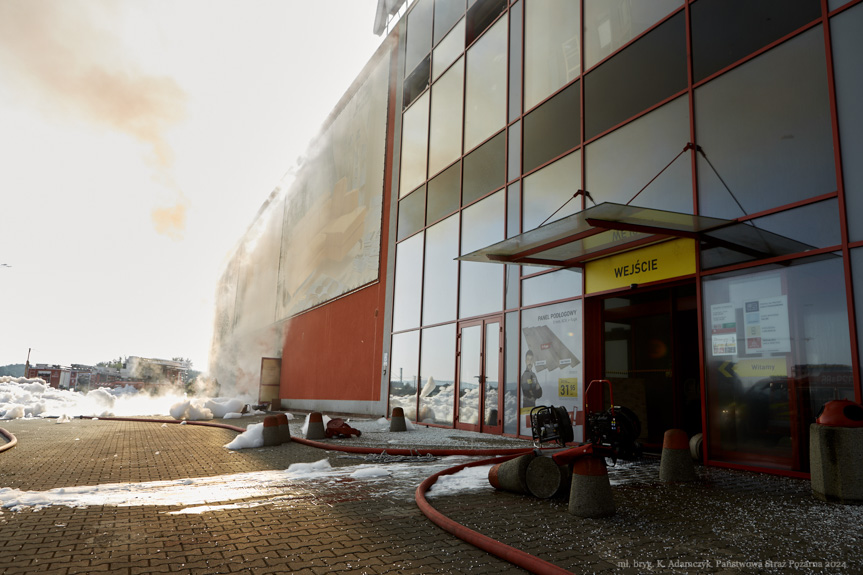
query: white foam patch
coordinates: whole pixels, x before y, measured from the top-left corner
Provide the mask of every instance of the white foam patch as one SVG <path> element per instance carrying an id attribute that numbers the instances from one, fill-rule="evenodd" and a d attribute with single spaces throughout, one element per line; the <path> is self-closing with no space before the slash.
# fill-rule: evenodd
<path id="1" fill-rule="evenodd" d="M 248 426 L 246 431 L 238 435 L 229 443 L 224 446 L 228 449 L 235 450 L 263 447 L 263 423 L 256 423 Z"/>
<path id="2" fill-rule="evenodd" d="M 310 478 L 324 476 L 333 470 L 327 458 L 313 463 L 297 463 L 290 465 L 286 473 L 293 478 Z"/>
<path id="3" fill-rule="evenodd" d="M 361 468 L 351 474 L 351 477 L 359 479 L 378 478 L 387 477 L 391 476 L 391 472 L 384 468 L 380 467 L 370 467 L 368 468 Z"/>
<path id="4" fill-rule="evenodd" d="M 183 420 L 207 420 L 224 417 L 230 413 L 239 413 L 247 403 L 248 398 L 206 397 L 189 397 L 176 390 L 155 394 L 145 390 L 138 390 L 131 386 L 119 388 L 97 388 L 84 393 L 75 390 L 53 388 L 40 379 L 15 378 L 3 375 L 0 379 L 0 420 L 55 417 L 66 423 L 76 416 L 97 417 L 168 416 Z"/>
<path id="5" fill-rule="evenodd" d="M 482 465 L 484 466 L 469 467 L 461 470 L 454 474 L 439 477 L 426 494 L 430 497 L 451 495 L 465 492 L 491 490 L 495 490 L 488 481 L 488 474 L 493 465 Z"/>

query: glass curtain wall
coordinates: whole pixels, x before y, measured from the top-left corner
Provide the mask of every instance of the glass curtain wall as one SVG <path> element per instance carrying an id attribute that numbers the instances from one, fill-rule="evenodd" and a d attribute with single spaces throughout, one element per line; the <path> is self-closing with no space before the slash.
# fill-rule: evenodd
<path id="1" fill-rule="evenodd" d="M 592 206 L 584 196 L 573 198 L 576 191 L 586 189 L 595 203 L 606 201 L 747 222 L 749 227 L 794 239 L 802 251 L 784 257 L 783 267 L 764 267 L 765 254 L 750 250 L 739 257 L 701 257 L 696 281 L 701 283 L 705 358 L 718 348 L 709 327 L 714 308 L 727 315 L 743 330 L 746 303 L 780 302 L 792 341 L 789 351 L 747 349 L 745 336 L 719 338 L 734 355 L 721 359 L 741 366 L 734 377 L 745 379 L 754 359 L 785 368 L 781 380 L 743 379 L 729 396 L 711 361 L 703 364 L 710 458 L 790 469 L 801 468 L 807 436 L 801 418 L 781 422 L 781 394 L 812 412 L 826 396 L 854 397 L 853 353 L 823 331 L 831 324 L 849 339 L 856 331 L 845 279 L 862 277 L 863 226 L 852 216 L 863 203 L 863 171 L 855 160 L 861 147 L 863 83 L 857 73 L 863 26 L 863 4 L 829 0 L 829 18 L 820 1 L 666 0 L 635 2 L 625 0 L 420 0 L 423 12 L 408 21 L 407 33 L 423 48 L 406 60 L 405 75 L 416 90 L 403 113 L 393 342 L 408 332 L 434 334 L 433 350 L 454 346 L 459 321 L 491 314 L 504 314 L 504 433 L 531 434 L 523 419 L 523 374 L 528 366 L 526 332 L 546 311 L 583 310 L 583 272 L 453 262 L 453 258 Z M 420 382 L 455 379 L 450 365 L 422 343 Z M 452 424 L 430 397 L 448 398 L 437 382 L 425 397 L 437 423 Z M 566 343 L 579 362 L 599 361 L 582 355 L 583 318 L 579 314 L 578 340 Z M 548 385 L 541 401 L 579 403 Z M 830 280 L 820 296 L 811 277 L 815 270 Z M 750 397 L 751 411 L 767 409 L 754 427 L 752 413 L 743 413 Z M 579 394 L 584 390 L 583 372 L 572 375 Z M 415 22 L 426 22 L 427 32 L 411 32 Z M 860 281 L 848 281 L 858 295 Z M 416 405 L 424 405 L 418 386 Z"/>

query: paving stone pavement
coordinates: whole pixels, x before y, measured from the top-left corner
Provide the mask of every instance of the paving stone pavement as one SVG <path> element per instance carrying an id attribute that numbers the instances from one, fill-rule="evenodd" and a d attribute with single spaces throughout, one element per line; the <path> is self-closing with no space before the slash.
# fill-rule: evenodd
<path id="1" fill-rule="evenodd" d="M 497 573 L 520 572 L 514 567 L 451 536 L 427 521 L 406 493 L 387 496 L 385 485 L 349 483 L 326 487 L 311 485 L 291 486 L 278 498 L 259 496 L 229 503 L 255 506 L 221 509 L 199 514 L 173 514 L 186 506 L 91 506 L 80 508 L 52 506 L 38 510 L 2 511 L 0 521 L 0 571 L 5 575 L 40 572 L 68 575 L 79 573 L 295 573 L 302 574 L 342 572 L 371 573 Z M 293 443 L 276 447 L 231 451 L 222 447 L 237 435 L 234 431 L 193 425 L 77 420 L 60 426 L 52 421 L 15 421 L 3 422 L 3 427 L 18 437 L 18 447 L 3 453 L 0 463 L 0 487 L 39 492 L 54 488 L 114 483 L 160 481 L 287 468 L 291 463 L 319 461 L 327 452 Z M 356 465 L 357 460 L 329 457 L 332 465 Z M 213 495 L 212 505 L 220 502 L 218 493 Z M 376 489 L 385 493 L 369 494 Z"/>
<path id="2" fill-rule="evenodd" d="M 249 490 L 248 497 L 227 496 L 231 477 L 208 498 L 209 510 L 192 512 L 183 504 L 52 506 L 40 508 L 0 509 L 0 573 L 279 573 L 517 573 L 525 571 L 464 543 L 435 526 L 420 513 L 413 499 L 413 486 L 355 480 L 346 475 L 334 481 L 291 481 L 278 486 L 277 493 Z M 688 484 L 659 483 L 657 459 L 610 469 L 617 514 L 607 519 L 580 519 L 569 514 L 564 500 L 543 500 L 487 489 L 430 497 L 433 507 L 466 526 L 577 573 L 641 574 L 646 573 L 862 573 L 859 547 L 863 541 L 863 507 L 826 504 L 813 498 L 807 481 L 698 466 L 699 481 Z M 35 492 L 79 486 L 178 480 L 286 469 L 293 463 L 328 460 L 333 467 L 354 467 L 361 461 L 297 444 L 237 451 L 223 448 L 237 433 L 212 427 L 134 422 L 77 420 L 59 425 L 50 420 L 0 422 L 18 438 L 18 446 L 0 454 L 0 488 Z"/>

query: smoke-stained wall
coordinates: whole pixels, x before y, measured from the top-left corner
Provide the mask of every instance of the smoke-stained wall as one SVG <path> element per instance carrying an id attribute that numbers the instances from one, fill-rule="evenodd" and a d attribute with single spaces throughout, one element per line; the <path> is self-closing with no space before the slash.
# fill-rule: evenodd
<path id="1" fill-rule="evenodd" d="M 281 400 L 299 399 L 302 407 L 319 408 L 315 402 L 347 400 L 343 410 L 376 412 L 379 406 L 363 407 L 381 400 L 379 368 L 382 345 L 383 291 L 380 287 L 384 206 L 388 201 L 385 183 L 393 39 L 384 43 L 336 107 L 295 173 L 286 176 L 266 201 L 229 262 L 216 292 L 217 309 L 210 369 L 224 393 L 229 389 L 251 397 L 257 395 L 262 357 L 282 357 Z"/>
<path id="2" fill-rule="evenodd" d="M 277 316 L 285 319 L 378 280 L 381 239 L 389 57 L 377 63 L 353 95 L 344 104 L 314 143 L 286 197 L 278 288 Z"/>
<path id="3" fill-rule="evenodd" d="M 238 265 L 237 289 L 234 318 L 234 331 L 240 334 L 258 329 L 275 322 L 276 296 L 276 288 L 279 268 L 280 248 L 283 226 L 284 191 L 278 187 L 271 195 L 267 203 L 260 211 L 256 220 L 245 236 Z"/>

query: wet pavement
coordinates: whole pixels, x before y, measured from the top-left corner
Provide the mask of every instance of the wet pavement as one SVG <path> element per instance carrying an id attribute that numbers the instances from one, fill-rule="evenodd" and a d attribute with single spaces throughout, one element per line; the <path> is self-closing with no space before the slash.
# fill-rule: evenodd
<path id="1" fill-rule="evenodd" d="M 0 456 L 0 573 L 262 573 L 516 573 L 524 571 L 458 539 L 429 522 L 413 499 L 417 485 L 426 477 L 469 458 L 426 458 L 413 462 L 326 451 L 295 443 L 233 452 L 223 447 L 237 435 L 234 431 L 211 427 L 143 422 L 76 420 L 61 425 L 52 420 L 0 421 L 0 425 L 18 438 L 18 445 Z M 566 500 L 543 500 L 494 490 L 481 478 L 441 492 L 433 488 L 428 497 L 433 507 L 463 525 L 576 573 L 862 573 L 860 547 L 863 542 L 863 507 L 827 504 L 812 497 L 809 481 L 697 466 L 697 482 L 682 484 L 660 483 L 658 458 L 609 468 L 617 514 L 605 519 L 582 519 L 568 514 Z M 342 445 L 419 446 L 450 448 L 524 447 L 529 442 L 433 428 L 397 434 L 364 432 L 362 437 L 329 441 Z M 224 423 L 244 426 L 261 419 L 245 418 Z M 326 459 L 329 464 L 291 469 Z M 294 436 L 301 435 L 298 421 L 291 426 Z"/>

